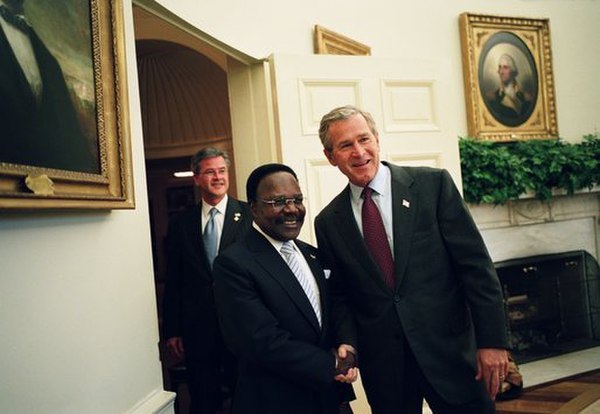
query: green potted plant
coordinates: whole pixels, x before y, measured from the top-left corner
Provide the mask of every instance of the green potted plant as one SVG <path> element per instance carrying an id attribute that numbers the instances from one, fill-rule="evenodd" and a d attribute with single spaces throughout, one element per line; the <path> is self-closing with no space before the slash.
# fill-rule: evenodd
<path id="1" fill-rule="evenodd" d="M 561 190 L 570 195 L 579 190 L 590 189 L 600 184 L 600 138 L 597 133 L 584 136 L 582 143 L 571 144 L 562 140 L 532 140 L 509 143 L 497 143 L 469 138 L 459 138 L 464 197 L 468 203 L 504 204 L 510 200 L 517 199 L 525 193 L 534 193 L 536 198 L 543 200 L 549 200 L 556 190 Z"/>

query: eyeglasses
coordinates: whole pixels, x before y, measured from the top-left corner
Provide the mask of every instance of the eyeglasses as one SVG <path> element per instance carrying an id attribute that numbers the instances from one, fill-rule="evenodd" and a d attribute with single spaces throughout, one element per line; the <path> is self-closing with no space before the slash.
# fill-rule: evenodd
<path id="1" fill-rule="evenodd" d="M 278 211 L 283 209 L 287 205 L 292 204 L 296 207 L 303 205 L 304 197 L 301 195 L 290 198 L 282 197 L 278 197 L 271 200 L 259 200 L 264 203 L 272 206 L 274 210 Z"/>
<path id="2" fill-rule="evenodd" d="M 209 169 L 202 172 L 199 172 L 196 174 L 201 175 L 211 176 L 215 177 L 219 175 L 225 175 L 227 172 L 228 171 L 226 167 L 221 167 L 223 168 L 215 169 Z"/>

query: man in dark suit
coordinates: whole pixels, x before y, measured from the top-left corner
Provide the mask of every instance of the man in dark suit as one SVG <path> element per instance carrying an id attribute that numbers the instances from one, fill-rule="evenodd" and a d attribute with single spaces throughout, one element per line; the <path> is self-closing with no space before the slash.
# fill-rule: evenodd
<path id="1" fill-rule="evenodd" d="M 330 307 L 325 273 L 319 262 L 317 249 L 296 239 L 301 229 L 305 215 L 302 195 L 294 170 L 282 164 L 268 164 L 259 167 L 252 172 L 247 181 L 247 194 L 255 223 L 246 237 L 219 255 L 215 262 L 215 292 L 220 321 L 226 343 L 239 359 L 239 377 L 232 407 L 232 414 L 339 414 L 341 401 L 347 401 L 353 397 L 351 386 L 341 382 L 353 382 L 357 375 L 356 368 L 343 367 L 352 357 L 343 344 L 335 354 L 329 328 Z"/>
<path id="2" fill-rule="evenodd" d="M 201 150 L 192 157 L 191 167 L 194 173 L 194 181 L 199 191 L 201 200 L 199 204 L 175 217 L 170 221 L 167 239 L 167 278 L 165 290 L 163 327 L 167 348 L 178 358 L 185 356 L 191 402 L 190 413 L 213 414 L 221 407 L 221 369 L 228 377 L 236 367 L 233 358 L 225 348 L 218 325 L 213 290 L 212 262 L 217 251 L 224 249 L 243 236 L 250 229 L 252 221 L 250 209 L 247 204 L 227 196 L 229 185 L 228 169 L 231 163 L 226 152 L 209 147 Z M 211 242 L 207 237 L 212 230 L 215 236 Z M 226 378 L 227 382 L 234 382 L 232 378 Z"/>
<path id="3" fill-rule="evenodd" d="M 2 129 L 2 139 L 0 139 L 0 162 L 60 169 L 90 173 L 100 173 L 100 168 L 96 150 L 83 132 L 60 66 L 58 62 L 23 17 L 23 0 L 0 0 L 0 125 Z"/>
<path id="4" fill-rule="evenodd" d="M 322 118 L 319 133 L 327 160 L 348 177 L 350 183 L 316 218 L 315 225 L 318 243 L 325 265 L 332 268 L 331 280 L 335 306 L 332 319 L 339 339 L 356 347 L 361 363 L 361 377 L 373 414 L 422 413 L 423 397 L 435 413 L 480 414 L 495 412 L 493 401 L 507 369 L 507 341 L 501 288 L 484 243 L 460 195 L 446 170 L 400 167 L 379 160 L 379 137 L 372 116 L 356 107 L 348 106 L 334 109 Z M 376 235 L 379 246 L 373 250 L 371 238 Z"/>

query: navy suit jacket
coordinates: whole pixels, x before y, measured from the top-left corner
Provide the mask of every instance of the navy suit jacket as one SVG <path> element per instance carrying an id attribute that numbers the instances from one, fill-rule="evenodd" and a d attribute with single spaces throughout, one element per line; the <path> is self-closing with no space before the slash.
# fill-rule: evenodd
<path id="1" fill-rule="evenodd" d="M 201 206 L 199 204 L 171 218 L 167 236 L 167 277 L 163 302 L 163 334 L 164 338 L 178 337 L 192 340 L 203 349 L 197 349 L 208 358 L 207 352 L 220 341 L 215 342 L 215 336 L 219 335 L 213 290 L 213 276 L 203 244 L 201 217 Z M 229 197 L 218 251 L 222 251 L 245 234 L 252 225 L 252 214 L 248 204 Z"/>
<path id="2" fill-rule="evenodd" d="M 339 341 L 356 344 L 361 364 L 361 376 L 369 402 L 376 412 L 391 413 L 399 406 L 399 379 L 403 358 L 403 340 L 407 341 L 424 373 L 437 392 L 450 403 L 457 404 L 472 399 L 476 364 L 476 348 L 508 348 L 502 293 L 496 273 L 481 236 L 449 174 L 443 169 L 400 167 L 384 163 L 391 169 L 395 279 L 394 292 L 386 286 L 383 275 L 370 256 L 352 212 L 349 185 L 316 217 L 315 225 L 318 244 L 324 261 L 332 270 L 331 280 L 335 306 L 333 318 Z"/>
<path id="3" fill-rule="evenodd" d="M 329 294 L 324 273 L 317 256 L 317 249 L 296 239 L 297 245 L 306 259 L 319 286 L 322 309 L 322 327 L 320 327 L 312 307 L 302 288 L 284 260 L 268 240 L 255 229 L 251 229 L 245 238 L 232 246 L 217 257 L 214 268 L 215 292 L 220 321 L 225 341 L 238 359 L 238 382 L 234 396 L 233 414 L 338 414 L 340 398 L 338 384 L 333 381 L 335 366 L 329 324 Z"/>

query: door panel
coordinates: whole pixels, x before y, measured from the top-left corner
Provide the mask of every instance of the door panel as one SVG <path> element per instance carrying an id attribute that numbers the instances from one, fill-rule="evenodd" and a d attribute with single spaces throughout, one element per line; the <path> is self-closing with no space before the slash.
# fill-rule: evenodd
<path id="1" fill-rule="evenodd" d="M 401 165 L 423 165 L 448 169 L 460 189 L 460 167 L 457 138 L 458 132 L 457 122 L 451 109 L 451 102 L 447 86 L 450 80 L 447 62 L 388 59 L 360 56 L 313 55 L 306 56 L 275 54 L 270 59 L 276 121 L 276 133 L 280 147 L 281 161 L 291 166 L 299 176 L 301 187 L 307 199 L 307 220 L 300 237 L 304 240 L 315 243 L 312 223 L 316 215 L 347 183 L 346 178 L 334 167 L 330 166 L 323 153 L 318 134 L 318 128 L 321 117 L 334 107 L 349 104 L 359 106 L 373 115 L 379 130 L 382 159 Z"/>

